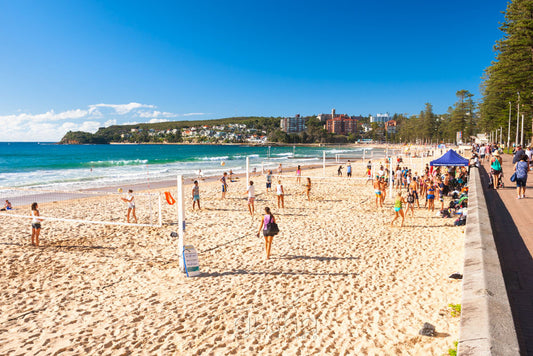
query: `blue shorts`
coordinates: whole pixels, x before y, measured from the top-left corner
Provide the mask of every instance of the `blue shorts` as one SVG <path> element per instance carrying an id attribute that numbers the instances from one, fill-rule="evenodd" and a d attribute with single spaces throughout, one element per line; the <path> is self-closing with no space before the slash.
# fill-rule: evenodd
<path id="1" fill-rule="evenodd" d="M 527 177 L 523 178 L 516 178 L 516 184 L 517 188 L 520 187 L 526 187 Z"/>
<path id="2" fill-rule="evenodd" d="M 399 207 L 394 207 L 394 211 L 397 212 L 398 212 L 403 209 Z"/>
<path id="3" fill-rule="evenodd" d="M 226 185 L 222 185 L 222 192 L 226 192 L 227 190 L 227 186 Z"/>
<path id="4" fill-rule="evenodd" d="M 198 195 L 194 195 L 193 200 L 194 201 L 199 201 L 200 200 L 200 196 Z"/>
<path id="5" fill-rule="evenodd" d="M 267 182 L 266 184 L 266 188 L 271 188 L 271 183 Z"/>

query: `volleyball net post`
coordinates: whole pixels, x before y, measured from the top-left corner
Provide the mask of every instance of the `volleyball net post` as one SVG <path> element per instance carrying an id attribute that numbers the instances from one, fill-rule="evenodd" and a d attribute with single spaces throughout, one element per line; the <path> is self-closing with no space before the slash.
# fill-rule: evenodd
<path id="1" fill-rule="evenodd" d="M 249 171 L 250 173 L 249 166 L 249 156 L 246 156 L 246 185 L 248 185 L 250 179 L 249 178 Z"/>
<path id="2" fill-rule="evenodd" d="M 326 176 L 326 151 L 323 151 L 323 176 Z"/>
<path id="3" fill-rule="evenodd" d="M 184 191 L 183 176 L 178 174 L 177 179 L 177 196 L 178 230 L 178 240 L 179 262 L 180 271 L 184 272 L 185 270 L 183 258 L 183 252 L 185 229 L 185 214 L 184 195 Z"/>

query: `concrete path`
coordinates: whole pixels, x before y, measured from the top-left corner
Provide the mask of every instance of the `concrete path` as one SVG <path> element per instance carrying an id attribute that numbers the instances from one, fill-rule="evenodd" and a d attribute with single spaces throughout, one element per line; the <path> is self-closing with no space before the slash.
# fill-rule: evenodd
<path id="1" fill-rule="evenodd" d="M 487 190 L 489 167 L 488 161 L 480 168 L 480 172 L 484 188 L 487 205 L 489 211 L 494 237 L 500 260 L 512 311 L 519 343 L 522 355 L 533 355 L 533 207 L 533 171 L 530 172 L 527 184 L 525 199 L 516 200 L 516 185 L 509 180 L 513 172 L 512 156 L 503 154 L 503 168 L 505 188 L 496 190 Z"/>

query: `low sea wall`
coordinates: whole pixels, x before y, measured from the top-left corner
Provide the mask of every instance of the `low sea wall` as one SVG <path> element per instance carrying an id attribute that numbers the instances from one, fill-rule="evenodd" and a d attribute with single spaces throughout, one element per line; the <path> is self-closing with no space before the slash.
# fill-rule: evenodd
<path id="1" fill-rule="evenodd" d="M 465 235 L 462 305 L 458 351 L 458 355 L 519 355 L 519 347 L 513 319 L 491 225 L 479 172 L 477 168 L 472 168 L 469 183 L 469 195 L 468 214 Z"/>

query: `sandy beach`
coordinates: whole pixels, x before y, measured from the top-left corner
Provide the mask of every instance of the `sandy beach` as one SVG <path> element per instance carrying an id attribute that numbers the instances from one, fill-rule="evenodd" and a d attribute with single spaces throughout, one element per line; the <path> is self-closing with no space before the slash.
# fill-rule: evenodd
<path id="1" fill-rule="evenodd" d="M 313 179 L 311 201 L 306 200 L 303 185 L 296 184 L 294 173 L 281 179 L 286 192 L 284 209 L 277 209 L 274 193 L 265 193 L 265 177 L 252 177 L 256 186 L 256 214 L 252 218 L 247 210 L 244 178 L 230 184 L 227 199 L 220 200 L 219 181 L 200 182 L 202 211 L 191 211 L 190 186 L 186 187 L 187 208 L 186 244 L 193 244 L 199 253 L 201 277 L 188 278 L 179 270 L 177 242 L 169 233 L 176 230 L 176 207 L 163 203 L 163 227 L 128 227 L 45 221 L 41 234 L 41 247 L 29 246 L 30 224 L 28 220 L 0 217 L 0 354 L 13 355 L 97 354 L 110 355 L 137 354 L 215 355 L 292 354 L 443 355 L 458 340 L 459 318 L 451 316 L 448 304 L 461 302 L 461 282 L 447 277 L 454 272 L 462 273 L 464 227 L 453 227 L 453 220 L 440 218 L 425 209 L 415 209 L 415 218 L 408 217 L 403 228 L 389 226 L 393 216 L 392 201 L 388 196 L 383 209 L 375 208 L 372 185 L 364 180 Z M 62 208 L 107 215 L 108 220 L 125 221 L 125 205 L 95 198 L 40 205 L 41 215 L 56 216 Z M 282 232 L 274 238 L 271 260 L 264 259 L 264 239 L 256 237 L 264 206 L 271 207 Z M 428 337 L 417 334 L 426 321 L 436 326 L 437 337 Z M 322 169 L 304 170 L 304 175 L 321 176 Z M 354 177 L 364 177 L 362 163 L 355 167 Z M 327 177 L 336 177 L 336 166 L 328 166 Z"/>

